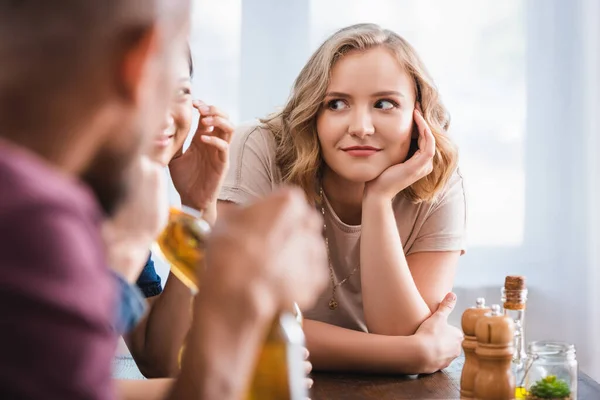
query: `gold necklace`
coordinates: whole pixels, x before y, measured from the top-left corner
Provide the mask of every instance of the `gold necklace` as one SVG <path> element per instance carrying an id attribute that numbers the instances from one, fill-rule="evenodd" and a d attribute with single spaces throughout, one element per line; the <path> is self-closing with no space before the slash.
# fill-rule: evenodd
<path id="1" fill-rule="evenodd" d="M 322 186 L 320 186 L 320 205 L 321 211 L 323 218 L 323 233 L 325 241 L 328 258 L 328 263 L 330 274 L 330 278 L 332 286 L 332 294 L 331 298 L 329 302 L 329 307 L 332 311 L 337 309 L 338 303 L 335 297 L 337 288 L 347 282 L 350 277 L 358 270 L 360 265 L 356 266 L 353 270 L 348 276 L 338 283 L 335 282 L 335 278 L 330 255 L 330 251 L 327 234 L 327 227 L 325 219 L 324 193 Z"/>

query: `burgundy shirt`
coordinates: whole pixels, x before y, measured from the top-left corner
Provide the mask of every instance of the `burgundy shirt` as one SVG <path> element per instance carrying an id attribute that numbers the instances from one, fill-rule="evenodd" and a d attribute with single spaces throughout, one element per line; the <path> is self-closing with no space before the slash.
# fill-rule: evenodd
<path id="1" fill-rule="evenodd" d="M 94 198 L 85 186 L 59 172 L 34 155 L 0 140 L 0 398 L 43 399 L 104 399 L 115 398 L 111 382 L 111 362 L 115 353 L 117 337 L 111 328 L 116 312 L 116 287 L 107 267 L 99 227 L 102 215 Z"/>

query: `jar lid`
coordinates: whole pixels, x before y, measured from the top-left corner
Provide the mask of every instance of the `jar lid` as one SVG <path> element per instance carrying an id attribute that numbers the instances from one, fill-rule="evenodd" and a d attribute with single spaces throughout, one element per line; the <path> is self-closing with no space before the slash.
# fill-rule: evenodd
<path id="1" fill-rule="evenodd" d="M 575 358 L 575 345 L 564 342 L 554 341 L 535 341 L 528 344 L 528 354 L 537 358 L 555 359 L 566 358 Z"/>

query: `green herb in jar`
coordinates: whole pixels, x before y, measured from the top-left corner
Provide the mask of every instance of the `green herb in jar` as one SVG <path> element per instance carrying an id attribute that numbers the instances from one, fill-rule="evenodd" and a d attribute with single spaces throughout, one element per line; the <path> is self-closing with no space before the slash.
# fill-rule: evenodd
<path id="1" fill-rule="evenodd" d="M 565 380 L 559 379 L 554 375 L 550 375 L 539 380 L 530 388 L 527 399 L 532 400 L 544 399 L 559 400 L 566 400 L 571 398 L 571 391 L 568 384 Z"/>

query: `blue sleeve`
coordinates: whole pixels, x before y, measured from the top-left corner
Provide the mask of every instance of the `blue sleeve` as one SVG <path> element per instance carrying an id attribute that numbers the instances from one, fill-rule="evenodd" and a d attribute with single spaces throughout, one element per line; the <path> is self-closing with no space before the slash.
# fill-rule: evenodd
<path id="1" fill-rule="evenodd" d="M 137 281 L 137 285 L 142 292 L 146 298 L 156 296 L 162 292 L 161 279 L 157 273 L 155 269 L 154 263 L 150 255 L 146 264 L 139 277 Z"/>
<path id="2" fill-rule="evenodd" d="M 119 295 L 120 295 L 117 319 L 113 329 L 120 335 L 128 333 L 137 325 L 144 315 L 146 310 L 146 302 L 142 295 L 136 286 L 132 285 L 124 280 L 119 274 L 113 273 L 119 289 Z"/>

